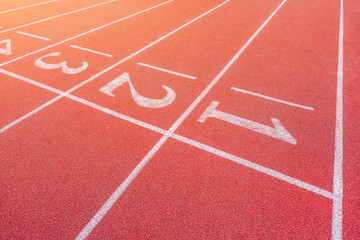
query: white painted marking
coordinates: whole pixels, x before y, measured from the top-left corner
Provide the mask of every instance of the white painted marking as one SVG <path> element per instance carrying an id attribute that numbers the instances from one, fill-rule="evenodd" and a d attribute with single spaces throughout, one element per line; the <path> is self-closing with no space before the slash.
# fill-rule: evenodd
<path id="1" fill-rule="evenodd" d="M 77 49 L 86 51 L 97 54 L 109 57 L 113 57 L 113 55 L 108 54 L 93 50 L 81 47 L 74 45 L 69 45 L 73 48 L 76 48 Z"/>
<path id="2" fill-rule="evenodd" d="M 24 55 L 6 62 L 0 64 L 0 67 L 24 58 L 31 55 L 35 54 L 42 51 L 53 47 L 69 41 L 85 35 L 96 31 L 102 29 L 106 27 L 122 21 L 140 14 L 151 10 L 155 8 L 159 7 L 165 4 L 172 2 L 174 0 L 169 0 L 169 1 L 159 4 L 149 8 L 133 14 L 122 18 L 112 22 L 99 27 L 93 29 L 83 33 L 70 38 L 64 40 L 59 42 L 43 48 Z"/>
<path id="3" fill-rule="evenodd" d="M 28 113 L 16 120 L 12 122 L 4 127 L 0 129 L 0 134 L 4 132 L 17 124 L 30 117 L 36 113 L 38 112 L 62 98 L 62 95 L 60 95 L 42 105 Z"/>
<path id="4" fill-rule="evenodd" d="M 18 10 L 27 8 L 41 5 L 54 2 L 59 1 L 57 0 L 50 0 L 52 1 L 48 1 L 35 4 L 21 7 L 7 10 L 3 11 L 0 12 L 0 14 L 9 12 Z"/>
<path id="5" fill-rule="evenodd" d="M 161 108 L 165 107 L 169 105 L 174 101 L 176 97 L 176 93 L 170 88 L 164 85 L 162 87 L 167 93 L 165 97 L 161 99 L 155 99 L 147 98 L 142 96 L 136 91 L 131 82 L 129 74 L 125 72 L 120 76 L 115 79 L 100 89 L 98 90 L 112 97 L 116 97 L 115 96 L 112 92 L 117 88 L 121 86 L 126 83 L 129 83 L 131 94 L 135 102 L 140 106 L 147 108 Z"/>
<path id="6" fill-rule="evenodd" d="M 20 31 L 17 32 L 17 33 L 28 36 L 39 39 L 47 41 L 50 41 L 51 39 L 35 35 L 27 33 Z"/>
<path id="7" fill-rule="evenodd" d="M 172 134 L 171 137 L 177 140 L 190 145 L 211 153 L 224 158 L 245 166 L 257 171 L 261 172 L 265 174 L 299 187 L 328 198 L 333 199 L 334 195 L 330 192 L 315 186 L 281 173 L 265 167 L 249 161 L 238 157 L 220 150 L 198 142 L 182 136 L 176 134 Z"/>
<path id="8" fill-rule="evenodd" d="M 7 40 L 0 41 L 0 44 L 5 43 L 5 48 L 0 48 L 0 54 L 9 55 L 13 54 L 12 53 L 11 46 L 11 39 L 7 39 Z"/>
<path id="9" fill-rule="evenodd" d="M 220 102 L 213 101 L 203 113 L 198 120 L 200 122 L 205 122 L 206 118 L 212 117 L 241 127 L 246 128 L 252 131 L 269 136 L 273 138 L 277 139 L 296 145 L 297 141 L 284 127 L 278 119 L 272 118 L 271 119 L 275 127 L 274 128 L 255 122 L 233 115 L 217 110 L 216 108 Z"/>
<path id="10" fill-rule="evenodd" d="M 188 75 L 172 71 L 162 68 L 157 67 L 150 65 L 142 63 L 138 63 L 138 65 L 139 65 L 147 67 L 161 71 L 169 73 L 175 75 L 183 77 L 188 78 L 195 80 L 197 78 L 189 75 Z"/>
<path id="11" fill-rule="evenodd" d="M 243 93 L 248 94 L 262 98 L 270 100 L 277 102 L 279 102 L 288 105 L 305 109 L 310 110 L 314 110 L 314 108 L 301 105 L 297 104 L 282 100 L 270 97 L 253 92 L 237 88 L 233 87 L 231 87 L 232 90 Z"/>
<path id="12" fill-rule="evenodd" d="M 15 27 L 1 31 L 0 32 L 1 33 L 10 31 L 21 28 L 23 27 L 32 25 L 43 22 L 60 17 L 68 15 L 74 13 L 89 9 L 95 7 L 99 6 L 116 1 L 117 0 L 111 0 L 106 2 L 98 4 L 83 8 L 76 10 L 61 14 L 51 17 L 36 21 L 30 23 Z"/>
<path id="13" fill-rule="evenodd" d="M 170 132 L 160 128 L 125 115 L 99 105 L 89 101 L 70 94 L 66 94 L 65 97 L 88 106 L 95 109 L 118 118 L 161 134 L 190 145 L 205 151 L 212 153 L 216 155 L 238 163 L 250 168 L 291 184 L 310 191 L 328 198 L 332 199 L 334 198 L 334 194 L 313 185 L 306 183 L 283 174 L 267 168 L 256 164 L 222 151 L 179 135 Z M 18 79 L 31 84 L 58 94 L 63 94 L 64 92 L 35 81 L 16 74 L 2 69 L 0 69 L 0 72 Z"/>
<path id="14" fill-rule="evenodd" d="M 84 61 L 82 64 L 82 66 L 78 68 L 71 68 L 67 66 L 67 62 L 65 61 L 61 63 L 53 64 L 46 63 L 42 60 L 45 58 L 53 56 L 58 56 L 62 53 L 58 52 L 54 52 L 41 57 L 35 61 L 34 65 L 42 69 L 57 69 L 61 68 L 61 71 L 66 74 L 76 74 L 81 72 L 87 69 L 88 65 L 88 63 Z"/>
<path id="15" fill-rule="evenodd" d="M 142 160 L 126 179 L 117 189 L 104 205 L 100 209 L 80 233 L 76 239 L 78 240 L 85 239 L 93 230 L 106 214 L 117 200 L 146 165 L 153 156 L 161 147 L 180 125 L 191 112 L 205 96 L 215 84 L 246 48 L 270 20 L 286 1 L 284 0 L 279 6 L 255 33 L 234 57 L 202 93 L 191 105 L 177 121 L 173 125 L 170 129 L 168 134 L 162 137 L 158 142 L 152 149 Z M 151 46 L 169 36 L 175 32 L 186 26 L 216 9 L 230 1 L 228 0 L 226 1 L 197 18 L 182 26 L 171 33 L 166 35 L 143 49 L 146 49 Z M 143 51 L 142 49 L 137 52 Z M 118 66 L 116 64 L 112 66 Z"/>
<path id="16" fill-rule="evenodd" d="M 337 88 L 336 111 L 335 141 L 334 166 L 334 170 L 333 189 L 334 195 L 332 217 L 332 239 L 337 240 L 342 239 L 342 210 L 343 188 L 343 36 L 344 32 L 343 11 L 343 0 L 340 0 L 340 15 L 339 38 L 338 63 L 337 78 Z"/>

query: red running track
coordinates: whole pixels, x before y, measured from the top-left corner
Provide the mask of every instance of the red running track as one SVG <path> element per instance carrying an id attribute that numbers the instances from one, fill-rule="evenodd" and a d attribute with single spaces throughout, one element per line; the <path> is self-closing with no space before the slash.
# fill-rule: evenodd
<path id="1" fill-rule="evenodd" d="M 360 214 L 359 149 L 359 62 L 360 5 L 355 1 L 319 1 L 275 0 L 239 1 L 141 0 L 137 1 L 115 0 L 104 1 L 26 0 L 21 3 L 4 0 L 0 5 L 0 108 L 1 212 L 0 239 L 7 239 L 306 239 L 360 239 L 360 226 L 357 220 Z"/>

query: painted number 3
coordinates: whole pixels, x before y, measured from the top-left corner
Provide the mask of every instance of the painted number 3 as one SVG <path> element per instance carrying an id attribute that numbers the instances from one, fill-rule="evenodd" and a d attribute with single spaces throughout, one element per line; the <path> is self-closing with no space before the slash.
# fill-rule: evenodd
<path id="1" fill-rule="evenodd" d="M 88 68 L 88 64 L 87 62 L 83 62 L 82 66 L 78 68 L 71 68 L 67 66 L 67 61 L 65 61 L 61 63 L 50 64 L 43 61 L 44 58 L 49 57 L 58 56 L 62 53 L 58 52 L 54 52 L 41 57 L 35 61 L 34 65 L 42 69 L 61 69 L 63 73 L 68 74 L 75 74 L 79 73 L 83 71 Z"/>

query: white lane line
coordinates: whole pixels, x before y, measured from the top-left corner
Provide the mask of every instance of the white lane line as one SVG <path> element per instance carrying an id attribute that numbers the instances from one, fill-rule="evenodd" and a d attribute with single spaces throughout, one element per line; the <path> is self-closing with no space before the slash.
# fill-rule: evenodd
<path id="1" fill-rule="evenodd" d="M 274 12 L 270 16 L 260 27 L 233 58 L 218 75 L 199 96 L 182 115 L 172 126 L 168 131 L 167 135 L 163 136 L 144 158 L 141 161 L 125 180 L 115 191 L 90 221 L 80 233 L 76 239 L 78 240 L 87 238 L 87 237 L 93 230 L 115 203 L 122 194 L 128 187 L 150 160 L 157 152 L 168 139 L 176 130 L 185 119 L 199 103 L 221 77 L 230 67 L 240 55 L 258 34 L 265 26 L 286 1 L 284 0 Z M 224 4 L 230 1 L 224 1 L 221 5 L 217 6 L 214 10 Z"/>
<path id="2" fill-rule="evenodd" d="M 146 9 L 133 14 L 127 16 L 112 22 L 93 29 L 75 36 L 64 40 L 59 42 L 43 48 L 24 55 L 6 62 L 0 64 L 0 67 L 16 61 L 26 57 L 48 49 L 61 44 L 80 37 L 85 35 L 91 33 L 109 26 L 122 21 L 140 14 L 151 10 L 171 2 L 174 0 L 170 0 L 165 2 Z"/>
<path id="3" fill-rule="evenodd" d="M 162 68 L 157 67 L 150 65 L 142 63 L 138 63 L 138 65 L 139 65 L 150 68 L 161 71 L 169 73 L 175 75 L 191 79 L 195 80 L 197 78 L 189 75 L 188 75 L 172 71 Z"/>
<path id="4" fill-rule="evenodd" d="M 73 48 L 79 49 L 85 51 L 86 51 L 97 54 L 109 57 L 113 57 L 113 55 L 108 54 L 104 53 L 89 49 L 81 47 L 74 45 L 69 45 Z"/>
<path id="5" fill-rule="evenodd" d="M 44 2 L 31 5 L 21 7 L 7 10 L 3 11 L 0 12 L 0 14 L 9 12 L 18 10 L 27 8 L 41 5 L 49 3 L 59 1 L 57 0 L 50 0 L 52 1 L 48 1 Z"/>
<path id="6" fill-rule="evenodd" d="M 315 186 L 294 178 L 273 170 L 254 163 L 218 149 L 209 146 L 174 133 L 172 133 L 166 130 L 136 119 L 120 113 L 92 102 L 70 94 L 66 94 L 65 97 L 100 111 L 128 122 L 147 129 L 172 138 L 176 140 L 208 152 L 235 162 L 265 174 L 299 187 L 328 198 L 333 199 L 335 194 Z M 50 91 L 57 94 L 62 94 L 65 92 L 62 91 L 43 84 L 19 75 L 6 70 L 0 69 L 0 73 L 7 75 L 36 86 Z"/>
<path id="7" fill-rule="evenodd" d="M 232 90 L 243 93 L 248 94 L 262 98 L 278 102 L 288 105 L 305 109 L 310 110 L 314 110 L 314 108 L 302 105 L 297 104 L 282 100 L 270 97 L 253 92 L 237 88 L 233 87 L 231 87 Z"/>
<path id="8" fill-rule="evenodd" d="M 66 94 L 68 95 L 64 96 L 75 101 L 83 104 L 95 109 L 103 112 L 110 115 L 126 121 L 132 123 L 136 125 L 164 135 L 168 132 L 167 131 L 158 127 L 136 119 L 126 115 L 120 113 L 105 107 L 99 105 L 90 101 L 81 98 L 70 94 Z"/>
<path id="9" fill-rule="evenodd" d="M 252 169 L 273 177 L 277 179 L 291 184 L 328 198 L 333 200 L 334 194 L 328 191 L 302 181 L 281 173 L 268 168 L 249 161 L 228 153 L 220 150 L 201 143 L 182 136 L 176 134 L 172 134 L 172 138 L 200 149 L 229 160 L 237 163 Z"/>
<path id="10" fill-rule="evenodd" d="M 99 6 L 116 1 L 117 0 L 112 0 L 98 4 L 83 8 L 76 10 L 61 14 L 51 17 L 36 21 L 26 24 L 15 27 L 1 31 L 0 32 L 1 33 L 7 32 L 10 31 L 21 28 L 23 27 L 32 25 L 43 22 L 60 17 L 68 15 L 74 13 L 89 9 L 95 7 Z"/>
<path id="11" fill-rule="evenodd" d="M 340 0 L 340 15 L 339 38 L 338 60 L 337 79 L 337 87 L 336 110 L 336 116 L 335 137 L 334 168 L 333 191 L 335 196 L 333 201 L 332 222 L 332 239 L 337 240 L 342 239 L 342 217 L 343 185 L 343 36 L 344 32 L 343 11 L 343 0 Z"/>
<path id="12" fill-rule="evenodd" d="M 17 31 L 17 33 L 28 36 L 39 39 L 47 41 L 50 41 L 51 39 L 35 35 L 27 33 L 21 31 Z"/>
<path id="13" fill-rule="evenodd" d="M 57 89 L 46 85 L 33 80 L 19 75 L 14 73 L 0 68 L 0 73 L 2 73 L 6 75 L 10 76 L 17 79 L 28 83 L 49 91 L 53 92 L 57 94 L 61 94 L 64 92 L 62 91 Z M 0 133 L 2 132 L 0 129 Z"/>

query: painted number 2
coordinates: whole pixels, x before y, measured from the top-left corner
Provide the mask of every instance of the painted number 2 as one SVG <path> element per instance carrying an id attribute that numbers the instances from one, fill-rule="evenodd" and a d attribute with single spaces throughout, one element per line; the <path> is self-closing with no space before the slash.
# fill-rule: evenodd
<path id="1" fill-rule="evenodd" d="M 83 71 L 88 68 L 88 64 L 87 62 L 83 62 L 82 66 L 78 68 L 71 68 L 67 66 L 67 61 L 61 62 L 63 63 L 50 64 L 43 61 L 44 58 L 49 57 L 58 56 L 62 53 L 58 52 L 53 52 L 55 53 L 51 53 L 37 59 L 34 64 L 38 67 L 42 69 L 61 69 L 63 73 L 68 74 L 75 74 L 79 73 Z"/>
<path id="2" fill-rule="evenodd" d="M 129 83 L 130 89 L 131 94 L 135 102 L 139 105 L 143 107 L 150 108 L 161 108 L 165 107 L 169 105 L 174 101 L 176 97 L 176 93 L 170 88 L 164 85 L 162 87 L 167 93 L 167 94 L 164 98 L 160 99 L 153 99 L 144 97 L 139 94 L 135 89 L 132 84 L 130 80 L 129 74 L 125 72 L 120 76 L 115 79 L 100 89 L 98 90 L 110 96 L 115 97 L 115 96 L 112 92 L 117 88 L 121 86 L 127 82 Z"/>

